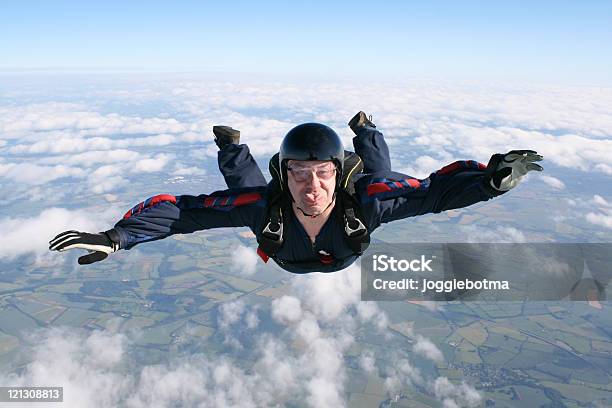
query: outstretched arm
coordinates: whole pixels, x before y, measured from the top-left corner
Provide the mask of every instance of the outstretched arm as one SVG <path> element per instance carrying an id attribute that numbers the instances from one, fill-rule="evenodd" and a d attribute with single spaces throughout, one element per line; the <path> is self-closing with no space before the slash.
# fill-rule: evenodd
<path id="1" fill-rule="evenodd" d="M 436 213 L 447 210 L 465 207 L 481 201 L 486 201 L 507 191 L 517 185 L 521 177 L 531 170 L 541 171 L 541 167 L 533 162 L 543 159 L 536 152 L 524 150 L 515 150 L 504 155 L 500 154 L 493 155 L 487 166 L 473 161 L 457 161 L 433 173 L 427 178 L 421 180 L 390 172 L 388 178 L 368 178 L 359 183 L 359 190 L 366 214 L 372 230 L 382 223 L 427 213 Z"/>
<path id="2" fill-rule="evenodd" d="M 91 253 L 78 259 L 81 264 L 94 262 L 104 259 L 108 254 L 120 249 L 129 249 L 140 243 L 162 239 L 174 234 L 189 233 L 200 230 L 223 227 L 238 227 L 247 226 L 254 229 L 265 208 L 265 187 L 224 190 L 207 195 L 192 196 L 188 195 L 177 196 L 167 195 L 160 195 L 149 198 L 130 209 L 124 216 L 111 230 L 97 234 L 82 233 L 77 231 L 67 231 L 56 236 L 50 243 L 50 250 L 62 251 L 76 248 L 87 249 Z"/>

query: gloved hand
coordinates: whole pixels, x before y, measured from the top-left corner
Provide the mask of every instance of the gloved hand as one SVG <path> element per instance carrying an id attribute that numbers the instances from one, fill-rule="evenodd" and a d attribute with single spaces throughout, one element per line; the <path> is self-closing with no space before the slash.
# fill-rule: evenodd
<path id="1" fill-rule="evenodd" d="M 488 164 L 485 172 L 485 176 L 492 187 L 499 191 L 507 191 L 515 187 L 519 184 L 521 178 L 530 171 L 543 171 L 542 167 L 534 162 L 543 160 L 543 156 L 539 155 L 536 151 L 528 150 L 513 150 L 505 154 L 496 154 L 492 156 Z"/>
<path id="2" fill-rule="evenodd" d="M 86 249 L 90 254 L 82 256 L 77 260 L 80 265 L 89 264 L 103 260 L 111 253 L 116 252 L 119 248 L 119 243 L 112 240 L 109 236 L 109 232 L 103 232 L 95 234 L 70 230 L 59 234 L 49 242 L 49 250 L 54 251 L 63 251 L 77 248 Z"/>

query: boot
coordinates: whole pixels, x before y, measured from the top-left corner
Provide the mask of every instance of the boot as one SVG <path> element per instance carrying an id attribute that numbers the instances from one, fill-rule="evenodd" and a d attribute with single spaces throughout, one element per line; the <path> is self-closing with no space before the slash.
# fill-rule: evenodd
<path id="1" fill-rule="evenodd" d="M 213 133 L 215 137 L 214 141 L 220 149 L 230 144 L 240 144 L 240 131 L 232 128 L 228 126 L 213 126 Z"/>
<path id="2" fill-rule="evenodd" d="M 368 126 L 373 128 L 377 128 L 372 121 L 372 117 L 370 114 L 369 118 L 363 111 L 359 111 L 349 122 L 348 125 L 353 131 L 356 135 L 361 127 Z"/>

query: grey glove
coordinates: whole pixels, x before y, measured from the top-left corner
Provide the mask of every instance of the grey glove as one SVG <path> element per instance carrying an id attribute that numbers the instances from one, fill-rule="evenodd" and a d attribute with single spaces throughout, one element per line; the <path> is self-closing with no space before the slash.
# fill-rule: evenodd
<path id="1" fill-rule="evenodd" d="M 505 154 L 496 154 L 492 156 L 487 166 L 485 174 L 489 183 L 495 190 L 502 191 L 507 191 L 515 187 L 520 183 L 520 179 L 530 171 L 543 171 L 542 167 L 534 162 L 543 160 L 543 156 L 539 155 L 536 151 L 530 150 L 513 150 Z"/>
<path id="2" fill-rule="evenodd" d="M 79 257 L 78 262 L 80 265 L 89 264 L 103 260 L 111 253 L 116 252 L 119 248 L 119 243 L 111 239 L 109 233 L 114 230 L 95 234 L 70 230 L 59 234 L 49 242 L 49 250 L 54 251 L 63 251 L 78 248 L 87 250 L 90 254 Z"/>

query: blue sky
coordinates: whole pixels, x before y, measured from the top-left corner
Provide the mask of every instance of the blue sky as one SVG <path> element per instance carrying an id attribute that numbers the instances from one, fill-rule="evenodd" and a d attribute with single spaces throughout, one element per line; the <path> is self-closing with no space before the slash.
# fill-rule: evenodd
<path id="1" fill-rule="evenodd" d="M 542 81 L 564 83 L 612 84 L 612 1 L 561 2 L 557 1 L 519 2 L 455 1 L 407 2 L 313 1 L 306 5 L 283 1 L 254 2 L 238 1 L 227 2 L 187 1 L 96 2 L 68 1 L 42 2 L 23 1 L 2 4 L 0 15 L 0 70 L 49 69 L 110 69 L 237 72 L 334 77 L 478 79 Z"/>

